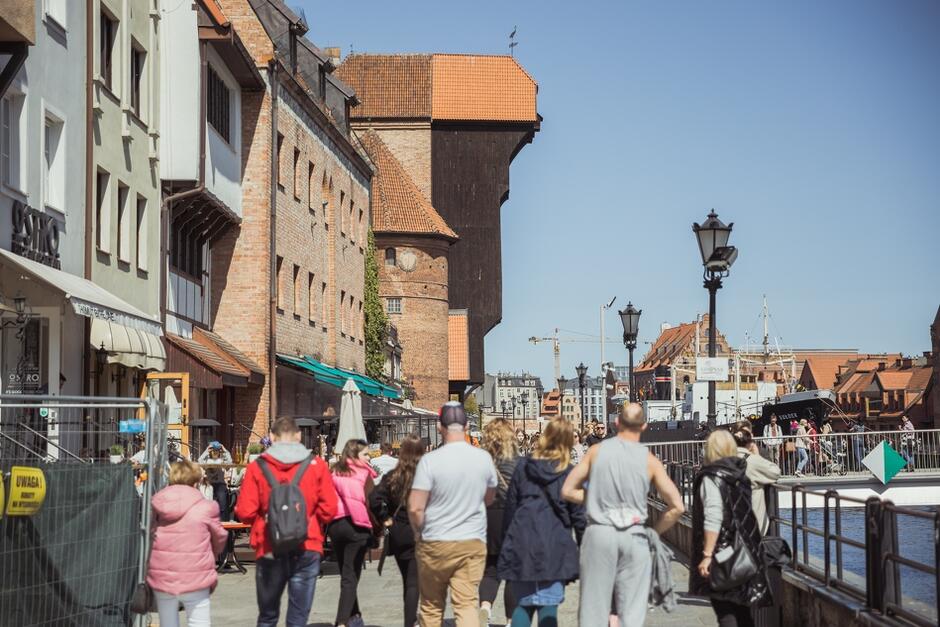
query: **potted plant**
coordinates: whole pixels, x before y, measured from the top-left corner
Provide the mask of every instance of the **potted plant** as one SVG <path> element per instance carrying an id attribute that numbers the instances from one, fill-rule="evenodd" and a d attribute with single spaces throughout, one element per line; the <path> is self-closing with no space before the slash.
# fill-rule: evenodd
<path id="1" fill-rule="evenodd" d="M 121 463 L 124 459 L 124 447 L 120 444 L 114 444 L 110 446 L 110 462 L 113 464 L 117 464 Z"/>
<path id="2" fill-rule="evenodd" d="M 257 442 L 252 442 L 247 446 L 248 459 L 249 463 L 254 461 L 260 456 L 263 451 L 263 448 L 261 444 Z"/>

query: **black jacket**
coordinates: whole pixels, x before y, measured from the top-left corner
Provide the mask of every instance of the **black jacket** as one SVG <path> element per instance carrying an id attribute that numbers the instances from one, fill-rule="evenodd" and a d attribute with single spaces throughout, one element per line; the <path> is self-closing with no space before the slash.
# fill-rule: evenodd
<path id="1" fill-rule="evenodd" d="M 504 525 L 505 502 L 514 472 L 521 458 L 516 457 L 496 463 L 496 468 L 498 475 L 498 485 L 493 503 L 487 507 L 487 549 L 488 555 L 498 556 L 501 550 L 505 530 Z"/>
<path id="2" fill-rule="evenodd" d="M 389 535 L 386 540 L 388 544 L 388 554 L 408 560 L 414 556 L 415 540 L 408 516 L 407 503 L 398 504 L 391 496 L 389 490 L 388 474 L 370 494 L 369 499 L 369 507 L 378 521 L 384 521 L 393 517 L 393 523 L 389 530 Z"/>
<path id="3" fill-rule="evenodd" d="M 517 463 L 506 499 L 504 523 L 505 532 L 497 568 L 499 578 L 508 581 L 559 581 L 566 583 L 576 580 L 579 575 L 579 558 L 578 543 L 585 527 L 586 521 L 583 507 L 561 500 L 561 488 L 572 467 L 558 472 L 556 462 L 526 458 Z"/>
<path id="4" fill-rule="evenodd" d="M 723 503 L 723 519 L 716 547 L 733 545 L 736 530 L 740 530 L 744 542 L 758 561 L 762 558 L 761 537 L 757 520 L 752 510 L 750 481 L 746 476 L 746 459 L 734 457 L 721 459 L 700 469 L 695 478 L 693 486 L 692 529 L 692 559 L 690 563 L 690 577 L 689 588 L 691 593 L 745 605 L 759 604 L 767 599 L 768 584 L 763 571 L 746 585 L 738 589 L 720 593 L 712 590 L 707 580 L 698 573 L 698 566 L 704 557 L 704 504 L 700 496 L 700 486 L 706 476 L 717 477 Z"/>

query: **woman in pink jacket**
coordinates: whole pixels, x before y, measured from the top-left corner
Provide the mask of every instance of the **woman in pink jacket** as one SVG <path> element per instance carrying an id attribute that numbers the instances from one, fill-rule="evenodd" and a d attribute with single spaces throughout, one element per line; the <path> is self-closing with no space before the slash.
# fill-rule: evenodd
<path id="1" fill-rule="evenodd" d="M 336 627 L 361 627 L 363 623 L 357 599 L 357 590 L 366 552 L 372 538 L 372 526 L 367 508 L 368 496 L 374 485 L 373 479 L 378 475 L 369 463 L 368 444 L 362 440 L 350 440 L 332 469 L 333 483 L 337 493 L 337 510 L 328 532 L 340 570 L 341 586 L 335 623 Z"/>
<path id="2" fill-rule="evenodd" d="M 221 527 L 218 503 L 207 499 L 194 486 L 201 481 L 203 474 L 201 467 L 187 460 L 172 464 L 169 475 L 170 485 L 154 495 L 152 501 L 154 533 L 147 579 L 156 599 L 161 627 L 179 627 L 179 602 L 185 606 L 188 627 L 210 627 L 210 594 L 218 582 L 214 559 L 225 547 L 227 532 Z"/>

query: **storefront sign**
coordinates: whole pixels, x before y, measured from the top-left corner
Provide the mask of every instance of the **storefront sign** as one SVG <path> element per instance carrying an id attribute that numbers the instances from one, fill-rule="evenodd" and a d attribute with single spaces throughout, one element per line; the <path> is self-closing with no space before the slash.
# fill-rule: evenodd
<path id="1" fill-rule="evenodd" d="M 7 516 L 32 516 L 40 510 L 46 494 L 46 482 L 42 470 L 38 468 L 15 466 L 11 468 L 10 487 L 10 492 L 5 511 Z"/>
<path id="2" fill-rule="evenodd" d="M 147 427 L 144 420 L 132 419 L 130 420 L 123 420 L 119 421 L 119 432 L 124 433 L 143 433 Z"/>
<path id="3" fill-rule="evenodd" d="M 61 268 L 59 249 L 60 238 L 59 229 L 59 222 L 52 216 L 30 207 L 19 201 L 14 201 L 12 209 L 12 218 L 13 230 L 11 242 L 11 251 L 22 256 L 57 269 Z"/>
<path id="4" fill-rule="evenodd" d="M 42 391 L 41 377 L 38 365 L 23 365 L 16 370 L 10 371 L 7 375 L 7 379 L 4 393 L 9 394 L 36 394 Z"/>
<path id="5" fill-rule="evenodd" d="M 727 381 L 729 374 L 729 366 L 727 357 L 698 357 L 696 360 L 696 377 L 697 381 L 716 381 L 718 382 Z"/>
<path id="6" fill-rule="evenodd" d="M 96 318 L 111 321 L 117 321 L 117 314 L 112 310 L 94 305 L 90 303 L 82 301 L 82 302 L 73 301 L 74 310 L 77 314 L 91 318 Z"/>

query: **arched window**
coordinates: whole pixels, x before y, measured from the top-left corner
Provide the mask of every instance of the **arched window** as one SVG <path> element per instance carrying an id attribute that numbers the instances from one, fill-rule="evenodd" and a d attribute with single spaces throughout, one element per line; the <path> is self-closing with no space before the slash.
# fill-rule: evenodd
<path id="1" fill-rule="evenodd" d="M 396 265 L 396 248 L 387 248 L 385 251 L 385 264 L 388 266 L 392 266 Z"/>

